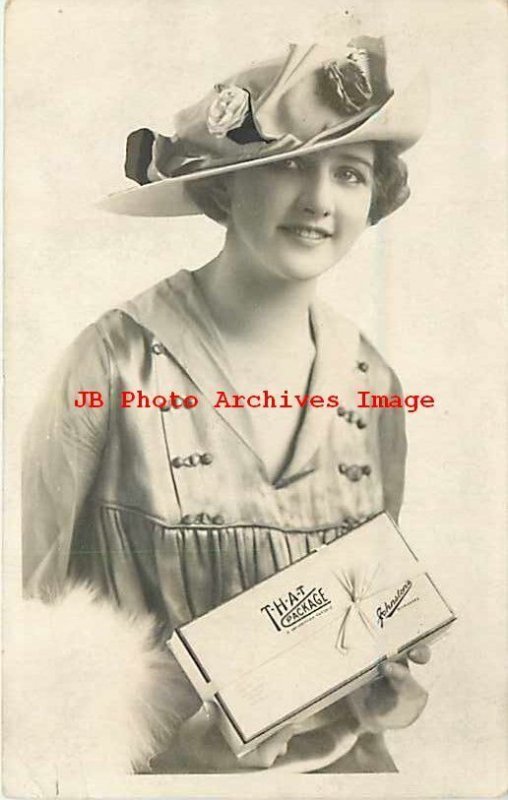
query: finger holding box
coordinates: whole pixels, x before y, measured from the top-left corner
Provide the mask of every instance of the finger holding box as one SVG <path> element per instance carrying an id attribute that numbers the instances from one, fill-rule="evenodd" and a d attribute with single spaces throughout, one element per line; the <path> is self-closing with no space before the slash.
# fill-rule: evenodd
<path id="1" fill-rule="evenodd" d="M 361 733 L 380 733 L 385 730 L 409 727 L 420 716 L 428 700 L 428 694 L 417 682 L 411 674 L 408 667 L 401 663 L 393 662 L 386 662 L 380 666 L 381 677 L 372 683 L 357 690 L 349 696 L 348 701 L 353 712 L 358 720 Z"/>

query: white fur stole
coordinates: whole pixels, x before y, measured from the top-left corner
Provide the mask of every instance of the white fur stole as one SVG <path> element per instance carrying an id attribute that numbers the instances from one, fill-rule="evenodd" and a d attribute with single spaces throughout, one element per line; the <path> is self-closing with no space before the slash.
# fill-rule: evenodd
<path id="1" fill-rule="evenodd" d="M 48 796 L 56 794 L 63 780 L 115 774 L 125 774 L 145 767 L 150 756 L 165 748 L 180 722 L 196 712 L 201 702 L 170 653 L 155 640 L 155 622 L 151 616 L 132 617 L 103 599 L 98 599 L 88 587 L 70 588 L 51 604 L 26 599 L 9 630 L 4 661 L 4 787 L 11 795 Z"/>

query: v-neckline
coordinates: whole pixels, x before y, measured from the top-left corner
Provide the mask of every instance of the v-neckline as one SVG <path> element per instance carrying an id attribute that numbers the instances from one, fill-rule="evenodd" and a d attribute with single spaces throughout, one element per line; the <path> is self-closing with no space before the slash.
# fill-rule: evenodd
<path id="1" fill-rule="evenodd" d="M 299 438 L 302 430 L 305 424 L 305 419 L 308 413 L 308 406 L 302 406 L 298 411 L 295 424 L 291 432 L 289 440 L 285 448 L 285 452 L 278 468 L 273 475 L 270 475 L 267 465 L 265 461 L 260 454 L 258 456 L 263 465 L 266 478 L 272 487 L 277 488 L 280 483 L 283 482 L 287 471 L 294 458 L 296 452 L 298 448 Z M 308 321 L 311 338 L 314 350 L 312 361 L 308 372 L 304 389 L 302 394 L 307 396 L 311 394 L 317 357 L 317 349 L 311 310 L 309 306 L 308 315 Z"/>
<path id="2" fill-rule="evenodd" d="M 312 471 L 317 467 L 316 455 L 331 417 L 330 409 L 313 407 L 308 404 L 303 408 L 280 469 L 272 480 L 260 452 L 248 408 L 239 408 L 228 416 L 221 407 L 216 407 L 217 391 L 223 389 L 229 395 L 238 394 L 223 340 L 204 297 L 191 271 L 181 270 L 173 276 L 124 305 L 122 309 L 150 331 L 180 365 L 190 379 L 199 389 L 217 413 L 251 451 L 258 461 L 265 482 L 275 490 L 284 486 L 296 475 Z M 309 373 L 305 395 L 318 394 L 324 396 L 340 393 L 342 380 L 351 381 L 351 367 L 356 354 L 358 333 L 352 324 L 328 309 L 317 300 L 309 305 L 309 321 L 315 348 L 315 354 Z"/>
<path id="3" fill-rule="evenodd" d="M 297 453 L 300 435 L 305 426 L 306 418 L 309 414 L 310 406 L 306 405 L 300 409 L 295 426 L 293 430 L 279 469 L 271 476 L 265 460 L 261 454 L 260 444 L 254 426 L 250 409 L 246 407 L 241 409 L 247 430 L 247 437 L 249 446 L 259 462 L 266 482 L 275 489 L 285 480 L 287 470 L 294 461 Z M 222 364 L 228 376 L 234 394 L 240 394 L 236 387 L 234 372 L 227 354 L 227 349 L 220 331 L 214 320 L 213 315 L 193 272 L 189 272 L 188 275 L 194 291 L 188 295 L 195 300 L 200 312 L 200 317 L 219 346 L 222 358 Z M 314 319 L 313 304 L 310 302 L 308 310 L 308 322 L 310 334 L 314 350 L 314 355 L 309 369 L 303 394 L 311 395 L 313 393 L 314 379 L 318 357 L 318 347 Z"/>

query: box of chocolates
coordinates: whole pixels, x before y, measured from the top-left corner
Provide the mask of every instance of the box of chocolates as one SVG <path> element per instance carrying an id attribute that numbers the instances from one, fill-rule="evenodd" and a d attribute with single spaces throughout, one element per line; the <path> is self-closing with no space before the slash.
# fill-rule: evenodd
<path id="1" fill-rule="evenodd" d="M 400 656 L 419 643 L 430 642 L 443 634 L 456 617 L 391 518 L 382 512 L 345 536 L 323 546 L 307 556 L 175 631 L 168 645 L 202 698 L 217 703 L 221 731 L 238 756 L 250 751 L 285 725 L 300 722 L 376 677 L 379 664 L 384 660 Z"/>

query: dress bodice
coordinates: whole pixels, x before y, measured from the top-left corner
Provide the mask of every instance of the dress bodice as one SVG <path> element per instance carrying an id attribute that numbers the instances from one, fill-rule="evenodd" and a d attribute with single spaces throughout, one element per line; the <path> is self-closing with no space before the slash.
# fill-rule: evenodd
<path id="1" fill-rule="evenodd" d="M 55 378 L 51 395 L 40 408 L 28 434 L 25 477 L 26 529 L 32 545 L 25 549 L 25 579 L 30 592 L 57 589 L 70 573 L 90 581 L 126 608 L 155 611 L 166 631 L 204 612 L 339 535 L 385 507 L 396 517 L 402 496 L 405 449 L 403 417 L 396 409 L 357 409 L 356 398 L 359 389 L 387 393 L 394 391 L 395 377 L 384 361 L 354 326 L 318 302 L 310 310 L 317 354 L 308 393 L 325 398 L 323 407 L 306 405 L 291 454 L 276 481 L 270 481 L 255 447 L 247 409 L 218 406 L 217 393 L 235 394 L 234 386 L 220 338 L 191 274 L 184 271 L 106 315 L 82 334 L 68 352 Z M 171 393 L 198 398 L 194 408 L 161 408 L 153 404 L 121 406 L 122 391 L 150 398 Z M 78 409 L 73 400 L 84 389 L 99 391 L 105 405 Z M 334 395 L 336 404 L 326 403 Z"/>

